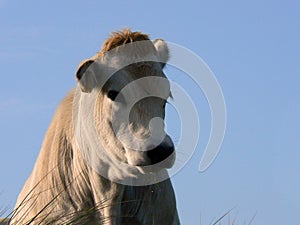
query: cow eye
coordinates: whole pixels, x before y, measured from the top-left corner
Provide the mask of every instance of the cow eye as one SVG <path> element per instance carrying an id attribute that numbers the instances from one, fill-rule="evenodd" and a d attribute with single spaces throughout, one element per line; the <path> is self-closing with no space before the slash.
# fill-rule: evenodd
<path id="1" fill-rule="evenodd" d="M 119 93 L 119 92 L 115 90 L 111 90 L 107 93 L 107 97 L 111 99 L 113 101 L 114 101 Z"/>

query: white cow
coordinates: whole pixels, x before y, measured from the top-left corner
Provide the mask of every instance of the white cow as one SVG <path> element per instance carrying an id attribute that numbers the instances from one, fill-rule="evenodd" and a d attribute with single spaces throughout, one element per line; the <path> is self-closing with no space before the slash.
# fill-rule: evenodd
<path id="1" fill-rule="evenodd" d="M 118 225 L 122 224 L 139 225 L 174 225 L 179 224 L 173 188 L 165 170 L 173 165 L 175 156 L 173 143 L 170 137 L 164 133 L 164 126 L 160 122 L 164 119 L 166 99 L 170 96 L 170 87 L 162 70 L 168 58 L 168 47 L 163 40 L 150 41 L 147 35 L 125 29 L 119 32 L 115 32 L 104 44 L 102 50 L 93 57 L 81 63 L 76 74 L 78 82 L 78 88 L 71 91 L 63 100 L 58 108 L 47 132 L 39 155 L 33 170 L 18 198 L 10 224 L 99 224 Z M 121 113 L 130 106 L 130 110 L 125 114 Z M 127 115 L 124 121 L 121 115 Z M 144 43 L 141 45 L 133 45 L 137 43 Z M 122 51 L 130 44 L 126 51 Z"/>

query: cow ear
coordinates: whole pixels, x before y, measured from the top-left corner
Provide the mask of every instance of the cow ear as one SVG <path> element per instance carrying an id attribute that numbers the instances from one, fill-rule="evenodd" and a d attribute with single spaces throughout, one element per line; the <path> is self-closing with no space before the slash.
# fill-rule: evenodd
<path id="1" fill-rule="evenodd" d="M 94 85 L 95 79 L 94 74 L 92 70 L 91 66 L 94 62 L 94 60 L 86 60 L 81 63 L 80 64 L 76 73 L 76 78 L 82 91 L 87 93 L 91 92 L 92 89 Z"/>
<path id="2" fill-rule="evenodd" d="M 155 47 L 157 52 L 158 58 L 162 65 L 163 68 L 169 59 L 169 49 L 166 42 L 164 40 L 160 39 L 155 39 L 153 43 Z"/>

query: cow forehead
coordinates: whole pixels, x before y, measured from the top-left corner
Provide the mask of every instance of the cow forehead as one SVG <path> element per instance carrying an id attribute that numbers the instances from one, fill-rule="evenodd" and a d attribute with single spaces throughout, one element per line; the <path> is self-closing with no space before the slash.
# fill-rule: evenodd
<path id="1" fill-rule="evenodd" d="M 136 69 L 141 68 L 141 65 L 149 65 L 151 61 L 152 63 L 151 67 L 155 66 L 155 62 L 159 62 L 158 59 L 158 58 L 155 54 L 147 53 L 149 54 L 141 55 L 130 55 L 126 54 L 122 55 L 122 54 L 114 56 L 106 57 L 105 56 L 103 62 L 108 66 L 115 69 L 119 70 L 124 68 L 127 67 L 135 68 Z"/>
<path id="2" fill-rule="evenodd" d="M 125 44 L 127 45 L 120 46 L 109 51 L 100 56 L 103 60 L 104 63 L 110 65 L 111 67 L 118 68 L 122 68 L 128 65 L 133 64 L 138 62 L 149 61 L 157 62 L 158 61 L 158 57 L 157 52 L 153 44 L 150 40 L 146 41 L 141 41 Z M 98 57 L 97 54 L 96 57 Z"/>
<path id="3" fill-rule="evenodd" d="M 121 104 L 120 106 L 125 106 L 128 110 L 132 108 L 138 102 L 144 104 L 139 104 L 140 107 L 152 107 L 161 106 L 163 102 L 165 102 L 170 96 L 170 86 L 169 82 L 166 78 L 155 76 L 147 76 L 140 78 L 127 83 L 127 85 L 123 85 L 122 88 L 116 90 L 120 93 L 116 99 L 116 102 L 120 102 Z M 115 88 L 114 84 L 109 87 L 111 90 Z M 150 99 L 146 101 L 142 101 L 142 100 Z M 124 105 L 121 103 L 126 103 Z"/>
<path id="4" fill-rule="evenodd" d="M 163 72 L 160 64 L 156 62 L 141 62 L 137 63 L 134 63 L 123 68 L 119 70 L 112 74 L 112 75 L 108 80 L 106 85 L 105 90 L 114 89 L 116 90 L 120 90 L 130 83 L 143 78 L 148 77 L 148 81 L 143 82 L 139 82 L 139 86 L 141 87 L 151 85 L 158 85 L 158 87 L 169 90 L 171 88 L 167 85 L 162 86 L 161 82 L 162 83 L 168 83 L 168 81 L 164 73 Z M 167 81 L 162 82 L 161 79 L 155 79 L 156 77 L 163 78 Z"/>

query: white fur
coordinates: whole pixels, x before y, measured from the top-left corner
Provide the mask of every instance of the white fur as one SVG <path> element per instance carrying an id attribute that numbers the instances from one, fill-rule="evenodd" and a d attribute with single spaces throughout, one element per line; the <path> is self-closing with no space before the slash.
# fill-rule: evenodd
<path id="1" fill-rule="evenodd" d="M 153 42 L 155 47 L 157 51 L 158 58 L 160 61 L 161 62 L 166 63 L 169 59 L 169 50 L 166 42 L 162 39 L 157 39 Z"/>

